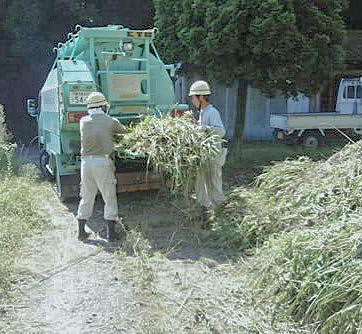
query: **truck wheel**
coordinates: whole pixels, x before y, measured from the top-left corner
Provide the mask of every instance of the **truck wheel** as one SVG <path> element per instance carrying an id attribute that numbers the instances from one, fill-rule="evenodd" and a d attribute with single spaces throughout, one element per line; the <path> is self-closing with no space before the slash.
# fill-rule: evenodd
<path id="1" fill-rule="evenodd" d="M 42 149 L 40 153 L 39 160 L 39 165 L 43 176 L 47 179 L 51 181 L 52 180 L 54 180 L 54 175 L 51 174 L 46 166 L 48 165 L 50 157 L 47 151 L 43 149 Z"/>
<path id="2" fill-rule="evenodd" d="M 302 139 L 302 144 L 305 148 L 310 149 L 317 149 L 321 142 L 320 137 L 320 136 L 313 134 L 306 134 Z"/>

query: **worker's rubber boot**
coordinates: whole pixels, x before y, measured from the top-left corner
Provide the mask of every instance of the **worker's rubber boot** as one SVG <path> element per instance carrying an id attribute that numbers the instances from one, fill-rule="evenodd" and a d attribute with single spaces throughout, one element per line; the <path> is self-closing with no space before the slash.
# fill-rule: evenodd
<path id="1" fill-rule="evenodd" d="M 106 221 L 107 225 L 107 239 L 110 243 L 111 242 L 115 241 L 116 237 L 115 231 L 115 227 L 116 221 L 110 220 L 108 220 Z"/>
<path id="2" fill-rule="evenodd" d="M 79 219 L 78 222 L 78 226 L 79 230 L 78 235 L 78 240 L 83 241 L 87 239 L 90 235 L 90 233 L 87 233 L 85 230 L 86 220 Z"/>

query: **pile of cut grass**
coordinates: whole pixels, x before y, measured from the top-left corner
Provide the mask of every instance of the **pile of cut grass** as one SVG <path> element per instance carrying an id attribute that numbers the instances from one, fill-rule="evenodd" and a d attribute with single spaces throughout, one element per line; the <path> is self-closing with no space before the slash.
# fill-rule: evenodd
<path id="1" fill-rule="evenodd" d="M 266 167 L 261 175 L 256 178 L 255 185 L 251 188 L 239 187 L 233 190 L 228 196 L 224 206 L 219 209 L 214 218 L 214 224 L 213 235 L 227 246 L 242 250 L 262 245 L 271 235 L 303 226 L 321 225 L 347 217 L 352 213 L 362 212 L 362 144 L 359 142 L 352 145 L 348 145 L 325 161 L 314 161 L 306 157 L 301 157 L 296 160 L 289 160 Z"/>
<path id="2" fill-rule="evenodd" d="M 359 333 L 362 329 L 362 201 L 362 143 L 347 146 L 325 161 L 313 161 L 308 158 L 289 160 L 265 168 L 264 173 L 257 178 L 254 187 L 250 189 L 238 188 L 229 194 L 227 201 L 215 216 L 214 228 L 213 232 L 223 245 L 230 245 L 243 250 L 256 246 L 256 256 L 254 260 L 254 286 L 262 297 L 274 302 L 276 315 L 294 318 L 312 326 L 320 333 Z"/>
<path id="3" fill-rule="evenodd" d="M 255 265 L 255 278 L 254 287 L 258 288 L 262 296 L 272 300 L 276 304 L 275 312 L 281 317 L 287 317 L 292 316 L 306 324 L 311 324 L 322 334 L 338 333 L 359 333 L 362 328 L 362 222 L 361 216 L 355 216 L 343 221 L 322 226 L 293 231 L 272 239 L 259 251 Z"/>

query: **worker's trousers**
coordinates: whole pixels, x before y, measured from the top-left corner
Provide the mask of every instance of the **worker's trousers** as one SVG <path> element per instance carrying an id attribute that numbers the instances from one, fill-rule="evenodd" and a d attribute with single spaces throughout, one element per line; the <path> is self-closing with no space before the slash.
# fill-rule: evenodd
<path id="1" fill-rule="evenodd" d="M 82 219 L 86 220 L 89 219 L 93 212 L 95 198 L 99 190 L 105 203 L 104 212 L 104 218 L 107 220 L 118 220 L 118 208 L 116 190 L 116 183 L 114 162 L 109 157 L 93 156 L 82 157 L 81 166 L 81 179 L 80 192 L 81 200 L 79 204 L 77 219 Z"/>
<path id="2" fill-rule="evenodd" d="M 222 166 L 224 165 L 226 156 L 226 149 L 222 149 L 222 151 L 218 157 L 215 160 L 211 161 L 198 172 L 196 180 L 196 195 L 198 204 L 205 207 L 213 209 L 221 205 L 225 201 L 225 197 L 223 193 L 222 186 Z"/>

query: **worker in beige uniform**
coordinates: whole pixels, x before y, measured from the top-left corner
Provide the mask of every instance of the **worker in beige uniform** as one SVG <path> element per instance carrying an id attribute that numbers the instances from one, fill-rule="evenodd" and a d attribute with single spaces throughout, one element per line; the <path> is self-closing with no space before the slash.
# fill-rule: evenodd
<path id="1" fill-rule="evenodd" d="M 207 221 L 210 210 L 214 209 L 221 205 L 225 199 L 222 188 L 222 167 L 225 162 L 227 151 L 220 143 L 219 148 L 219 154 L 202 169 L 198 173 L 196 180 L 196 198 L 201 210 L 201 216 L 202 220 Z M 189 94 L 192 98 L 192 103 L 200 111 L 199 122 L 200 128 L 204 131 L 212 131 L 222 138 L 225 136 L 225 129 L 218 110 L 210 104 L 209 99 L 211 92 L 209 84 L 204 81 L 197 81 L 191 85 Z"/>
<path id="2" fill-rule="evenodd" d="M 104 95 L 98 92 L 92 92 L 87 99 L 88 115 L 82 118 L 80 122 L 81 146 L 81 179 L 80 192 L 81 200 L 79 204 L 77 217 L 79 229 L 78 240 L 85 240 L 90 236 L 85 230 L 86 223 L 92 214 L 96 195 L 99 190 L 105 203 L 104 210 L 104 218 L 107 224 L 107 237 L 108 241 L 114 241 L 115 237 L 115 225 L 118 218 L 118 208 L 116 192 L 116 188 L 115 167 L 114 162 L 110 157 L 114 150 L 114 135 L 118 133 L 123 133 L 127 130 L 119 121 L 107 115 L 108 104 Z"/>

